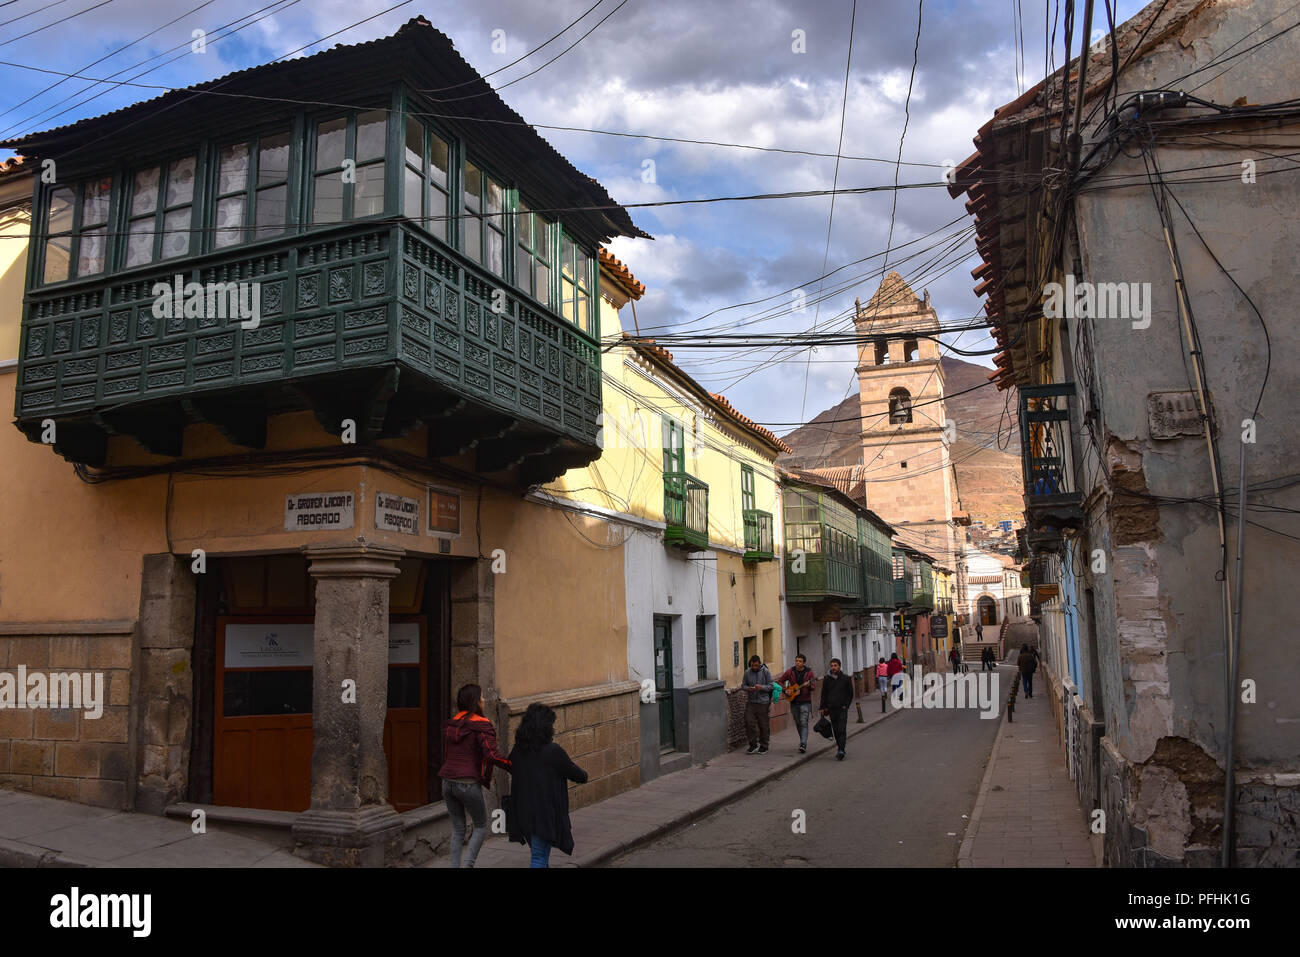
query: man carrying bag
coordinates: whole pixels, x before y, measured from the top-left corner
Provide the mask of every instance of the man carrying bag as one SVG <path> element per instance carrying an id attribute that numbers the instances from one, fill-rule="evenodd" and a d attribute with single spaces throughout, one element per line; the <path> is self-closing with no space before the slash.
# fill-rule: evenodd
<path id="1" fill-rule="evenodd" d="M 854 692 L 852 679 L 841 671 L 841 662 L 837 657 L 830 660 L 830 670 L 823 681 L 820 703 L 820 712 L 823 717 L 829 718 L 837 746 L 837 760 L 844 760 L 847 726 L 847 710 L 854 700 Z"/>

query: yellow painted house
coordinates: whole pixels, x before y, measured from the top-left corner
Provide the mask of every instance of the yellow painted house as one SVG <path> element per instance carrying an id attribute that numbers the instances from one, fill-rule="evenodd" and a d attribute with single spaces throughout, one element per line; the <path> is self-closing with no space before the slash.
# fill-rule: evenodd
<path id="1" fill-rule="evenodd" d="M 627 297 L 597 254 L 612 236 L 645 236 L 597 182 L 579 173 L 490 90 L 444 36 L 418 17 L 387 38 L 240 72 L 222 84 L 262 105 L 206 100 L 202 125 L 151 101 L 6 143 L 27 161 L 0 169 L 0 403 L 13 414 L 0 443 L 0 669 L 15 675 L 68 671 L 103 677 L 103 708 L 0 709 L 0 785 L 102 806 L 157 812 L 202 804 L 214 823 L 225 813 L 279 812 L 302 856 L 336 865 L 379 864 L 426 853 L 446 822 L 440 794 L 441 730 L 462 684 L 480 684 L 504 746 L 527 704 L 541 700 L 557 709 L 557 738 L 591 778 L 572 795 L 580 806 L 641 782 L 641 683 L 629 674 L 628 579 L 606 516 L 558 508 L 535 490 L 601 457 L 602 364 L 600 319 Z M 495 124 L 435 121 L 425 89 L 480 84 L 476 109 Z M 287 103 L 260 95 L 276 83 L 302 84 L 353 110 Z M 214 311 L 212 290 L 254 290 L 258 316 Z M 210 293 L 169 312 L 175 279 Z M 38 183 L 28 170 L 57 155 L 58 181 Z M 324 690 L 355 682 L 356 707 Z M 169 103 L 203 96 L 198 88 L 163 95 Z M 356 180 L 341 178 L 344 158 L 356 162 Z"/>
<path id="2" fill-rule="evenodd" d="M 738 687 L 745 661 L 756 652 L 779 674 L 781 651 L 780 578 L 775 538 L 778 512 L 775 457 L 787 447 L 775 435 L 744 417 L 723 397 L 710 393 L 676 365 L 671 354 L 651 341 L 629 335 L 621 325 L 618 306 L 644 289 L 618 260 L 601 250 L 601 266 L 608 285 L 601 316 L 605 392 L 601 459 L 584 468 L 572 470 L 534 494 L 565 502 L 577 513 L 602 516 L 614 523 L 604 547 L 620 556 L 626 581 L 628 678 L 642 685 L 640 770 L 642 781 L 719 753 L 741 735 Z"/>

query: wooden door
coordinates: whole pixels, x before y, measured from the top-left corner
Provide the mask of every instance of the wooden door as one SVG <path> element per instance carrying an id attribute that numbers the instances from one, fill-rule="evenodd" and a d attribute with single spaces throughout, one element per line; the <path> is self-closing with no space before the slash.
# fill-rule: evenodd
<path id="1" fill-rule="evenodd" d="M 312 734 L 312 681 L 313 619 L 308 616 L 231 616 L 218 618 L 213 763 L 213 804 L 298 812 L 310 806 Z M 406 615 L 390 618 L 389 706 L 384 727 L 383 744 L 388 767 L 389 801 L 401 812 L 426 803 L 428 782 L 427 687 L 427 628 L 424 616 Z"/>

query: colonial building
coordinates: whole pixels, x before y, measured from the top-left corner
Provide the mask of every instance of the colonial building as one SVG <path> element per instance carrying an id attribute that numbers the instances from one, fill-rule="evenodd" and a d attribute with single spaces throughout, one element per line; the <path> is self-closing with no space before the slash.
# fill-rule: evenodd
<path id="1" fill-rule="evenodd" d="M 106 676 L 104 712 L 0 709 L 0 783 L 90 803 L 158 812 L 185 802 L 279 812 L 306 857 L 337 864 L 381 863 L 413 850 L 415 830 L 438 816 L 441 725 L 461 684 L 478 682 L 504 735 L 531 700 L 555 704 L 565 745 L 593 776 L 573 797 L 579 804 L 636 784 L 641 774 L 639 683 L 630 673 L 625 564 L 610 560 L 605 516 L 560 511 L 529 491 L 557 480 L 590 485 L 582 470 L 601 456 L 602 327 L 636 286 L 597 254 L 612 236 L 644 236 L 621 207 L 526 125 L 425 20 L 416 18 L 390 37 L 249 70 L 6 144 L 28 159 L 0 181 L 10 235 L 28 188 L 32 244 L 5 244 L 0 382 L 18 425 L 0 437 L 6 492 L 0 511 L 0 665 L 33 672 L 90 671 Z M 454 117 L 426 92 L 452 86 L 474 100 Z"/>
<path id="2" fill-rule="evenodd" d="M 1027 537 L 1036 602 L 1043 608 L 1045 664 L 1069 763 L 1085 811 L 1104 813 L 1106 861 L 1116 866 L 1294 865 L 1300 862 L 1296 683 L 1300 670 L 1289 625 L 1299 609 L 1292 578 L 1300 559 L 1300 451 L 1300 338 L 1290 317 L 1298 294 L 1294 265 L 1300 245 L 1300 188 L 1285 152 L 1300 129 L 1295 97 L 1300 38 L 1285 0 L 1152 3 L 1099 44 L 1001 109 L 978 131 L 977 152 L 961 164 L 951 193 L 967 195 L 984 263 L 975 271 L 1000 348 L 997 383 L 1019 388 Z"/>
<path id="3" fill-rule="evenodd" d="M 862 463 L 868 474 L 868 503 L 907 538 L 910 545 L 936 557 L 941 564 L 954 568 L 960 558 L 958 522 L 970 522 L 962 515 L 948 445 L 955 430 L 947 428 L 939 322 L 927 291 L 919 298 L 896 271 L 889 272 L 866 305 L 859 304 L 854 317 L 860 338 L 858 372 L 862 423 Z"/>
<path id="4" fill-rule="evenodd" d="M 788 665 L 797 653 L 806 655 L 809 666 L 824 675 L 832 657 L 840 658 L 842 667 L 862 686 L 864 670 L 882 656 L 887 658 L 896 648 L 890 621 L 895 606 L 890 559 L 890 537 L 894 530 L 874 512 L 847 494 L 839 481 L 813 470 L 782 469 L 782 518 L 784 529 L 784 573 L 786 630 L 790 637 L 784 653 Z"/>
<path id="5" fill-rule="evenodd" d="M 604 356 L 605 400 L 602 459 L 535 493 L 582 515 L 598 515 L 611 524 L 609 540 L 600 542 L 609 563 L 622 565 L 626 600 L 626 674 L 638 685 L 649 682 L 639 708 L 640 780 L 709 760 L 742 734 L 739 683 L 745 662 L 752 653 L 774 664 L 781 659 L 781 593 L 775 521 L 778 510 L 775 457 L 788 446 L 740 413 L 724 397 L 709 393 L 675 363 L 671 354 L 651 341 L 623 335 L 613 309 L 601 327 L 607 342 L 617 343 Z M 615 273 L 631 278 L 621 263 L 602 252 L 602 262 Z"/>

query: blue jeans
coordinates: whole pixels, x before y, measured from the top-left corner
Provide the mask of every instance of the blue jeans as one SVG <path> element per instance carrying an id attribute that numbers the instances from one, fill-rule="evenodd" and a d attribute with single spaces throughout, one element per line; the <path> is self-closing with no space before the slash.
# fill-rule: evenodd
<path id="1" fill-rule="evenodd" d="M 795 702 L 791 704 L 791 713 L 794 719 L 795 727 L 799 735 L 801 746 L 806 746 L 808 739 L 812 702 L 801 703 Z"/>
<path id="2" fill-rule="evenodd" d="M 487 815 L 482 789 L 479 784 L 444 780 L 442 784 L 442 792 L 452 825 L 452 835 L 450 845 L 451 868 L 462 867 L 462 853 L 465 843 L 467 813 L 473 824 L 473 830 L 468 843 L 468 852 L 465 856 L 464 867 L 473 868 L 477 857 L 487 835 Z"/>
<path id="3" fill-rule="evenodd" d="M 1033 691 L 1033 673 L 1022 673 L 1022 679 L 1023 689 L 1026 695 L 1032 695 Z"/>
<path id="4" fill-rule="evenodd" d="M 551 845 L 544 839 L 535 836 L 530 838 L 530 847 L 531 851 L 530 868 L 548 868 Z"/>

